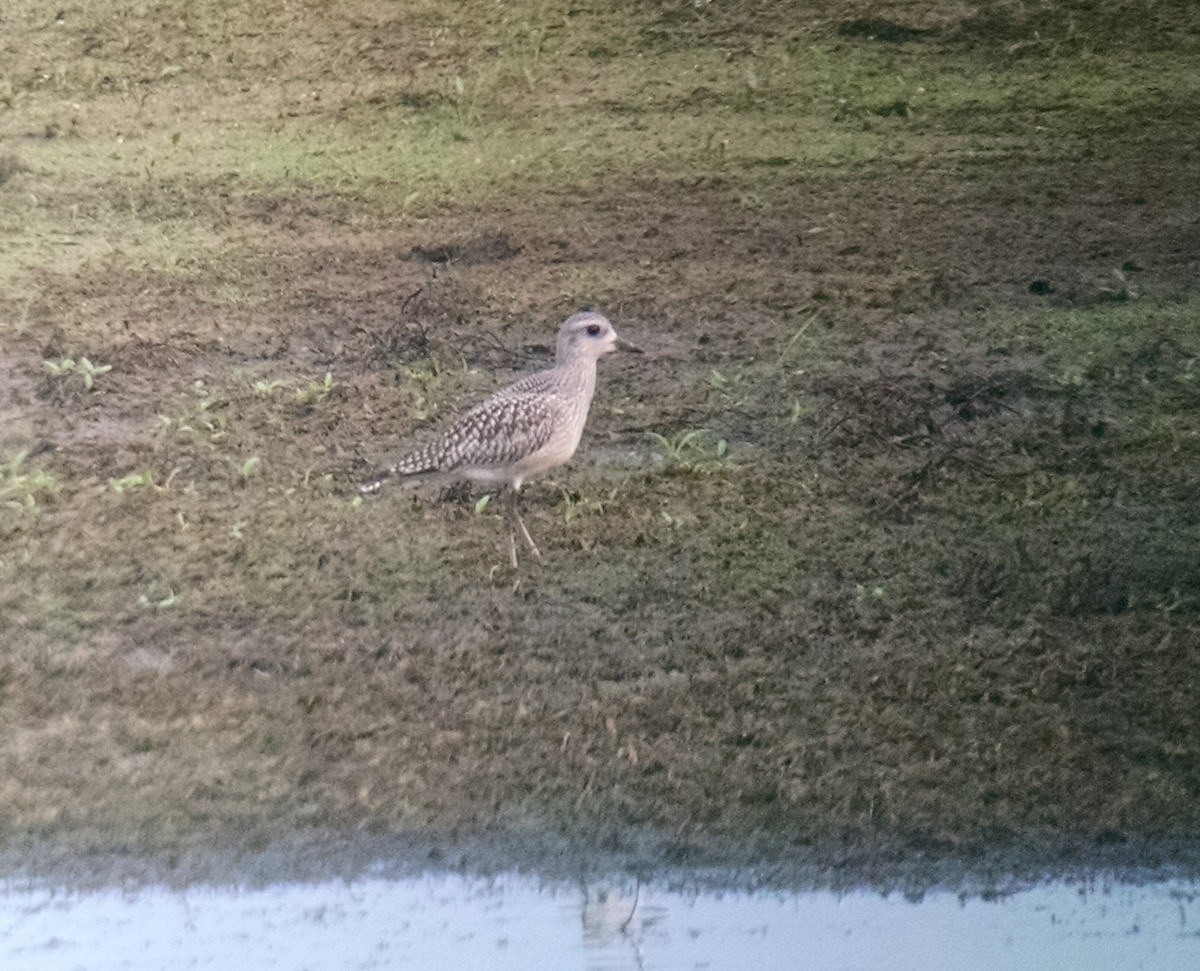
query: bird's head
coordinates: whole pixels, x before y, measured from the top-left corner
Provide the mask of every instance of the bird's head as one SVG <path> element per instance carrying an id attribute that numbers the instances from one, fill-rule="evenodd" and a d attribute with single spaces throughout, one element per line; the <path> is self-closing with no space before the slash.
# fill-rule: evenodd
<path id="1" fill-rule="evenodd" d="M 575 360 L 596 360 L 605 355 L 617 350 L 642 353 L 640 348 L 618 336 L 610 321 L 601 314 L 593 311 L 582 311 L 569 318 L 560 329 L 557 341 L 557 359 L 559 364 Z"/>

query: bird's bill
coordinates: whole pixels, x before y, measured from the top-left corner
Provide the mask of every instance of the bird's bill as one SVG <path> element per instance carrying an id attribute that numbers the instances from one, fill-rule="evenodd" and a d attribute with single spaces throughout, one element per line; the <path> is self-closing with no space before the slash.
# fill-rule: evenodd
<path id="1" fill-rule="evenodd" d="M 639 354 L 645 353 L 639 346 L 625 339 L 618 337 L 616 340 L 616 347 L 621 350 L 627 352 Z"/>

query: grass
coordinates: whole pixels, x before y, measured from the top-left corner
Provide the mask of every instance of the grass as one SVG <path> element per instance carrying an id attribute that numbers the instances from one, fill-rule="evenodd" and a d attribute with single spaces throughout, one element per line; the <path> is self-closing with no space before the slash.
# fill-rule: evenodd
<path id="1" fill-rule="evenodd" d="M 6 464 L 0 467 L 0 501 L 11 510 L 31 510 L 37 507 L 39 499 L 53 493 L 58 485 L 53 476 L 40 467 L 27 465 L 28 451 L 20 451 L 7 460 Z"/>
<path id="2" fill-rule="evenodd" d="M 95 387 L 95 380 L 97 376 L 107 373 L 112 370 L 112 365 L 97 365 L 85 356 L 81 356 L 78 360 L 71 358 L 61 358 L 57 360 L 44 360 L 42 364 L 53 380 L 58 378 L 60 387 L 65 386 L 69 377 L 77 375 L 84 391 L 92 391 Z"/>
<path id="3" fill-rule="evenodd" d="M 27 38 L 0 76 L 0 231 L 3 438 L 0 615 L 12 645 L 0 673 L 1 764 L 15 789 L 0 828 L 67 848 L 186 849 L 242 832 L 271 845 L 306 829 L 389 831 L 452 844 L 454 834 L 568 831 L 587 848 L 627 849 L 644 862 L 857 861 L 1009 852 L 1014 866 L 1115 845 L 1183 861 L 1196 847 L 1195 679 L 1189 676 L 1200 590 L 1196 567 L 1197 365 L 1188 155 L 1195 140 L 1189 9 L 1156 5 L 1159 44 L 1112 28 L 1111 5 L 988 6 L 989 30 L 960 8 L 928 3 L 920 41 L 871 41 L 848 29 L 867 7 L 653 4 L 603 10 L 556 4 L 192 4 L 186 9 L 110 0 L 50 25 L 35 4 L 9 5 L 6 25 Z M 605 360 L 586 440 L 573 466 L 529 490 L 525 515 L 549 566 L 512 575 L 503 524 L 476 494 L 463 501 L 397 489 L 363 500 L 356 484 L 441 417 L 550 358 L 549 336 L 561 316 L 594 301 L 650 354 Z"/>
<path id="4" fill-rule="evenodd" d="M 772 194 L 781 169 L 842 178 L 861 165 L 921 165 L 934 143 L 940 155 L 959 158 L 995 152 L 995 139 L 1012 138 L 1053 153 L 1073 139 L 1125 128 L 1134 118 L 1159 127 L 1197 98 L 1194 76 L 1171 68 L 1172 51 L 1131 61 L 1085 48 L 1043 59 L 992 60 L 969 53 L 925 57 L 923 46 L 850 43 L 810 33 L 767 39 L 750 52 L 707 46 L 646 54 L 635 24 L 598 64 L 575 61 L 591 41 L 544 42 L 548 29 L 517 16 L 505 22 L 493 57 L 471 57 L 464 45 L 447 66 L 435 52 L 419 75 L 388 80 L 349 57 L 321 70 L 323 101 L 317 102 L 301 65 L 280 79 L 277 94 L 252 117 L 230 89 L 240 69 L 180 52 L 157 52 L 163 63 L 77 58 L 63 39 L 87 33 L 87 22 L 69 18 L 55 38 L 35 29 L 41 74 L 29 81 L 33 65 L 12 64 L 11 129 L 44 127 L 55 136 L 26 141 L 13 162 L 5 226 L 14 239 L 0 273 L 28 280 L 32 267 L 88 265 L 118 250 L 158 270 L 212 258 L 230 242 L 227 225 L 214 224 L 203 197 L 214 190 L 248 196 L 290 185 L 305 193 L 334 194 L 389 218 L 420 219 L 462 204 L 493 204 L 519 187 L 539 193 L 686 171 L 690 177 L 735 178 L 752 195 Z M 227 43 L 226 27 L 195 10 L 189 31 L 204 43 Z M 180 106 L 197 84 L 217 87 L 202 113 L 180 124 Z M 148 11 L 132 16 L 144 31 L 156 31 L 157 17 Z M 545 15 L 544 26 L 570 18 L 566 9 Z M 31 10 L 13 13 L 16 23 L 37 24 Z M 48 245 L 56 236 L 70 240 L 70 248 Z M 189 59 L 194 64 L 181 73 L 170 68 Z M 345 72 L 329 83 L 332 65 Z"/>
<path id="5" fill-rule="evenodd" d="M 727 463 L 728 443 L 725 439 L 717 439 L 710 444 L 714 436 L 706 429 L 693 429 L 669 437 L 653 432 L 646 433 L 657 448 L 655 454 L 662 460 L 669 471 L 690 474 L 711 474 L 722 470 Z"/>

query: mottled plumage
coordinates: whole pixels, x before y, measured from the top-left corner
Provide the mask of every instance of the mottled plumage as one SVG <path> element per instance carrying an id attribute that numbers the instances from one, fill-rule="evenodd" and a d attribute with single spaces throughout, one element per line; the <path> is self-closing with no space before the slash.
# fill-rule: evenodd
<path id="1" fill-rule="evenodd" d="M 597 359 L 619 348 L 639 350 L 617 336 L 610 322 L 599 313 L 583 312 L 570 317 L 559 329 L 555 367 L 530 375 L 501 390 L 461 416 L 429 443 L 401 457 L 378 478 L 362 486 L 362 492 L 375 492 L 390 476 L 436 476 L 492 483 L 507 483 L 517 492 L 526 478 L 569 461 L 578 446 L 595 389 Z"/>

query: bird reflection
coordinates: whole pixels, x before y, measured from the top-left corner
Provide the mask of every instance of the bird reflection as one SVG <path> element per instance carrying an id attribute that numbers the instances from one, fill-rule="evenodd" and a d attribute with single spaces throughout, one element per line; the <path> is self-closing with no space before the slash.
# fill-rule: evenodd
<path id="1" fill-rule="evenodd" d="M 665 932 L 661 925 L 667 916 L 666 906 L 648 901 L 646 892 L 638 882 L 632 889 L 604 884 L 583 887 L 581 904 L 581 922 L 584 948 L 588 951 L 588 971 L 646 971 L 641 947 L 651 939 L 665 939 Z"/>

